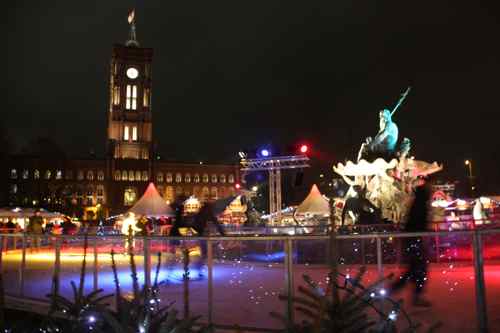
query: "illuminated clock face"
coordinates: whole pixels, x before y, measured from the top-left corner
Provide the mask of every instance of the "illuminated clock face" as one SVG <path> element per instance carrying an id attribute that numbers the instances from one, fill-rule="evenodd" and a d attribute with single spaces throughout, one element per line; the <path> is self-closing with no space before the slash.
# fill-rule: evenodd
<path id="1" fill-rule="evenodd" d="M 131 67 L 127 69 L 126 73 L 128 78 L 132 79 L 136 79 L 138 77 L 139 73 L 137 69 L 132 67 Z"/>

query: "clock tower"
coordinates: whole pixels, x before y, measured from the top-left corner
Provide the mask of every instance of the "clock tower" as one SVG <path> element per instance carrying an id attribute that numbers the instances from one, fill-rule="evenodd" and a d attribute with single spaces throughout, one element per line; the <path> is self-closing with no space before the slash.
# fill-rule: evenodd
<path id="1" fill-rule="evenodd" d="M 152 153 L 152 146 L 151 81 L 151 69 L 153 49 L 140 47 L 136 37 L 134 11 L 132 11 L 129 17 L 130 31 L 129 38 L 124 45 L 114 45 L 112 52 L 109 86 L 109 103 L 107 137 L 110 157 L 117 159 L 129 159 L 150 160 Z"/>

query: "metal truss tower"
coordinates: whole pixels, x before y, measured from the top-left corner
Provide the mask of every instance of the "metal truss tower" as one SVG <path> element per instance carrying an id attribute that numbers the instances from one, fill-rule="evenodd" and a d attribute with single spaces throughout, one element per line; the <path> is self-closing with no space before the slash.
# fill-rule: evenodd
<path id="1" fill-rule="evenodd" d="M 282 199 L 281 174 L 281 170 L 290 169 L 299 169 L 309 167 L 309 158 L 304 155 L 296 155 L 292 156 L 276 156 L 263 158 L 247 159 L 240 160 L 241 170 L 244 174 L 255 171 L 269 171 L 269 212 L 271 217 L 270 224 L 279 224 L 281 221 Z"/>

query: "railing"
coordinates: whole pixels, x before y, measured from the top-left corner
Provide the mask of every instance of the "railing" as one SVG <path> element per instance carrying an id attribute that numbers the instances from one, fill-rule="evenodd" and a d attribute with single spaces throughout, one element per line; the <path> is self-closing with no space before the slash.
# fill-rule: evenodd
<path id="1" fill-rule="evenodd" d="M 151 276 L 155 251 L 175 255 L 175 247 L 171 242 L 180 242 L 186 246 L 201 245 L 200 250 L 206 259 L 206 295 L 197 297 L 206 297 L 206 316 L 208 323 L 221 329 L 229 327 L 218 323 L 216 311 L 220 302 L 214 299 L 214 286 L 226 285 L 227 280 L 214 281 L 214 272 L 238 285 L 238 275 L 242 275 L 242 263 L 262 270 L 262 274 L 252 274 L 246 283 L 252 288 L 260 288 L 267 283 L 284 292 L 289 297 L 283 309 L 289 321 L 293 321 L 295 314 L 291 298 L 294 294 L 298 274 L 311 271 L 312 267 L 327 272 L 331 256 L 330 235 L 257 236 L 245 236 L 209 237 L 171 237 L 151 236 L 135 238 L 134 250 L 137 255 L 142 255 L 142 277 L 145 287 L 151 286 Z M 406 237 L 420 237 L 431 241 L 429 248 L 435 252 L 434 256 L 429 257 L 431 262 L 438 265 L 443 258 L 442 245 L 453 241 L 467 251 L 472 248 L 472 259 L 467 255 L 454 258 L 454 263 L 468 263 L 470 258 L 473 266 L 477 331 L 487 332 L 489 328 L 487 303 L 483 252 L 484 238 L 495 245 L 500 239 L 500 230 L 475 229 L 466 231 L 407 233 L 383 233 L 348 235 L 337 234 L 335 238 L 340 244 L 338 256 L 341 260 L 342 267 L 370 266 L 378 277 L 384 276 L 384 267 L 389 270 L 404 262 L 397 245 Z M 0 243 L 4 250 L 0 258 L 0 269 L 5 275 L 4 281 L 9 296 L 43 299 L 40 289 L 46 291 L 53 278 L 62 286 L 69 282 L 67 276 L 74 276 L 82 259 L 78 255 L 82 245 L 82 236 L 56 236 L 21 234 L 0 234 Z M 110 248 L 125 249 L 126 236 L 118 235 L 96 236 L 89 236 L 89 260 L 91 264 L 92 289 L 109 288 L 106 281 L 109 270 L 106 257 Z M 273 331 L 273 328 L 255 328 L 240 325 L 241 330 Z M 487 258 L 494 263 L 500 259 L 500 254 L 495 253 Z M 258 287 L 254 278 L 267 279 Z M 283 279 L 280 286 L 278 280 L 281 272 Z M 70 249 L 77 254 L 67 254 Z M 224 271 L 227 267 L 236 269 Z M 170 295 L 177 295 L 174 290 Z M 201 250 L 206 245 L 206 251 Z"/>

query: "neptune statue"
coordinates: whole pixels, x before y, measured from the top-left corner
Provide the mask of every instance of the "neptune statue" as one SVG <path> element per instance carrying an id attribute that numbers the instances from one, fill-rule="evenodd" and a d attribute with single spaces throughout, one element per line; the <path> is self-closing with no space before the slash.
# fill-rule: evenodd
<path id="1" fill-rule="evenodd" d="M 398 140 L 398 126 L 393 122 L 391 113 L 387 108 L 379 112 L 379 131 L 374 138 L 368 137 L 365 143 L 363 143 L 358 154 L 358 161 L 362 159 L 369 159 L 371 160 L 380 157 L 389 160 L 395 156 L 396 145 Z"/>

